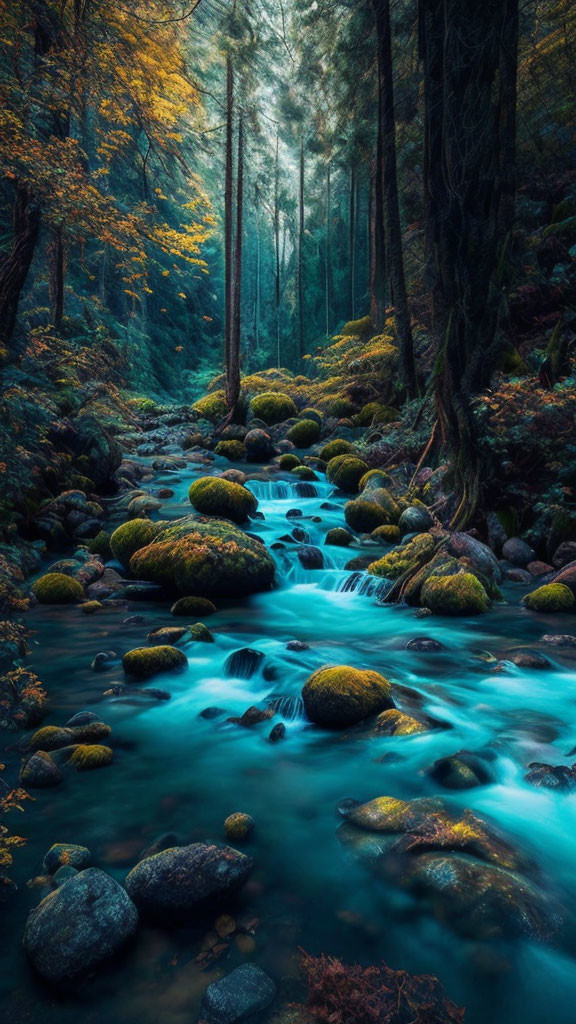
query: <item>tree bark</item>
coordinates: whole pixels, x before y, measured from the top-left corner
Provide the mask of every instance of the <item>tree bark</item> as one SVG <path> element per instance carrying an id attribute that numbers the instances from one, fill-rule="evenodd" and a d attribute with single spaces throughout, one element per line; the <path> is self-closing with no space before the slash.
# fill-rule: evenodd
<path id="1" fill-rule="evenodd" d="M 396 333 L 400 355 L 400 380 L 403 388 L 410 398 L 418 392 L 418 386 L 411 321 L 405 278 L 403 245 L 399 205 L 396 148 L 396 133 L 390 11 L 389 0 L 373 0 L 376 21 L 378 62 L 378 116 L 381 139 L 383 217 L 386 252 L 386 263 L 395 316 Z"/>
<path id="2" fill-rule="evenodd" d="M 380 116 L 378 119 L 376 153 L 372 168 L 370 202 L 370 283 L 371 317 L 374 328 L 378 332 L 382 331 L 385 323 L 387 299 L 386 276 L 386 253 L 383 214 L 383 189 L 382 172 L 383 168 L 382 149 L 382 122 Z"/>
<path id="3" fill-rule="evenodd" d="M 243 233 L 244 166 L 243 143 L 243 118 L 241 114 L 238 121 L 236 203 L 236 224 L 234 248 L 234 260 L 232 302 L 232 323 L 230 357 L 227 372 L 226 401 L 232 420 L 238 405 L 240 394 L 241 334 L 242 261 Z"/>
<path id="4" fill-rule="evenodd" d="M 331 262 L 331 164 L 328 160 L 326 172 L 326 210 L 325 239 L 325 319 L 326 337 L 330 337 L 330 322 L 332 303 L 332 285 Z"/>
<path id="5" fill-rule="evenodd" d="M 40 227 L 41 216 L 39 207 L 27 189 L 18 185 L 13 210 L 13 237 L 9 252 L 5 255 L 0 264 L 0 344 L 8 349 L 13 336 L 18 310 L 20 295 L 27 278 L 34 254 Z"/>
<path id="6" fill-rule="evenodd" d="M 355 287 L 356 269 L 355 265 L 356 255 L 356 219 L 357 213 L 356 208 L 357 204 L 356 199 L 356 174 L 355 167 L 352 163 L 350 170 L 349 214 L 349 253 L 348 257 L 349 271 L 349 316 L 352 321 L 355 317 Z"/>
<path id="7" fill-rule="evenodd" d="M 510 137 L 504 138 L 515 115 L 515 54 L 517 44 L 518 0 L 459 0 L 458 5 L 445 0 L 420 0 L 420 46 L 424 64 L 426 237 L 428 262 L 433 298 L 433 324 L 436 341 L 435 398 L 441 437 L 448 452 L 459 500 L 453 523 L 461 525 L 472 517 L 479 500 L 483 464 L 473 417 L 473 396 L 488 385 L 499 356 L 498 322 L 504 282 L 501 267 L 513 214 L 514 173 L 503 162 L 514 164 L 514 147 Z M 501 78 L 504 58 L 509 76 L 505 87 Z"/>
<path id="8" fill-rule="evenodd" d="M 297 286 L 299 354 L 300 360 L 304 357 L 305 351 L 304 299 L 303 272 L 304 214 L 304 188 L 305 176 L 304 141 L 301 137 L 300 148 L 299 171 L 299 221 L 297 267 Z"/>
<path id="9" fill-rule="evenodd" d="M 63 227 L 54 230 L 51 251 L 51 277 L 52 321 L 54 326 L 58 331 L 62 322 L 64 311 L 65 258 L 65 250 L 63 234 Z"/>
<path id="10" fill-rule="evenodd" d="M 229 410 L 231 409 L 228 397 L 232 341 L 233 299 L 233 160 L 234 81 L 234 74 L 231 56 L 228 54 L 226 63 L 227 81 L 225 179 L 225 193 L 224 198 L 225 218 L 225 361 L 227 381 L 226 386 L 226 397 Z"/>
<path id="11" fill-rule="evenodd" d="M 276 142 L 275 165 L 274 192 L 274 229 L 275 251 L 275 309 L 276 331 L 277 353 L 277 365 L 279 369 L 281 365 L 280 317 L 281 287 L 280 240 L 279 183 L 279 135 L 277 131 Z"/>

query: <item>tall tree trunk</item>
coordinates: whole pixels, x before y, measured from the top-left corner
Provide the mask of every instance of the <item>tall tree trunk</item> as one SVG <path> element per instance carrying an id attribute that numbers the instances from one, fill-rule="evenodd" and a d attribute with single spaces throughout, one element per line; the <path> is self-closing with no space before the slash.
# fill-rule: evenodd
<path id="1" fill-rule="evenodd" d="M 227 371 L 226 402 L 232 419 L 237 408 L 240 395 L 241 330 L 242 265 L 243 225 L 244 164 L 243 147 L 243 118 L 241 114 L 238 121 L 236 203 L 236 226 L 235 233 L 232 302 L 232 323 L 230 357 Z"/>
<path id="2" fill-rule="evenodd" d="M 51 268 L 51 288 L 52 310 L 52 321 L 54 326 L 58 331 L 62 322 L 64 311 L 65 254 L 65 250 L 63 234 L 63 228 L 59 227 L 54 230 L 50 256 Z"/>
<path id="3" fill-rule="evenodd" d="M 304 215 L 304 195 L 305 173 L 304 142 L 301 137 L 300 147 L 299 170 L 299 219 L 298 242 L 297 271 L 298 328 L 299 356 L 301 361 L 305 353 L 304 297 L 303 272 Z"/>
<path id="4" fill-rule="evenodd" d="M 356 198 L 356 173 L 354 164 L 352 164 L 350 170 L 349 213 L 349 252 L 348 256 L 349 274 L 349 316 L 352 321 L 355 317 L 355 287 L 356 269 L 355 265 L 356 257 L 356 223 L 357 213 L 356 209 L 357 205 Z"/>
<path id="5" fill-rule="evenodd" d="M 331 164 L 329 159 L 327 164 L 326 175 L 326 205 L 325 244 L 325 321 L 326 337 L 330 337 L 330 323 L 332 304 L 331 241 Z"/>
<path id="6" fill-rule="evenodd" d="M 276 332 L 277 354 L 277 365 L 280 369 L 281 363 L 280 322 L 281 280 L 280 249 L 280 221 L 279 198 L 279 133 L 277 132 L 276 140 L 275 163 L 274 192 L 274 229 L 275 251 L 275 310 Z"/>
<path id="7" fill-rule="evenodd" d="M 453 522 L 460 525 L 472 517 L 480 497 L 482 458 L 473 417 L 473 396 L 488 385 L 499 356 L 498 322 L 504 282 L 501 267 L 513 214 L 513 172 L 503 162 L 514 164 L 513 142 L 503 136 L 514 117 L 518 12 L 518 0 L 459 0 L 458 5 L 446 0 L 420 0 L 420 44 L 423 61 L 426 130 L 425 177 L 427 252 L 433 298 L 434 331 L 436 339 L 435 401 L 442 439 L 448 451 L 459 502 Z M 509 76 L 506 86 L 502 82 L 503 59 Z"/>
<path id="8" fill-rule="evenodd" d="M 383 183 L 382 179 L 383 161 L 382 119 L 378 116 L 376 155 L 372 167 L 370 203 L 370 281 L 371 317 L 374 328 L 378 333 L 383 330 L 386 317 L 387 294 L 386 283 L 386 253 L 383 214 Z"/>
<path id="9" fill-rule="evenodd" d="M 417 378 L 411 322 L 405 278 L 402 234 L 400 217 L 397 172 L 395 115 L 390 10 L 389 0 L 373 0 L 377 31 L 378 95 L 378 109 L 379 129 L 381 133 L 382 165 L 383 213 L 387 270 L 395 313 L 396 334 L 400 353 L 400 381 L 408 396 L 413 397 L 417 392 Z"/>
<path id="10" fill-rule="evenodd" d="M 26 188 L 17 186 L 13 211 L 13 236 L 10 249 L 0 263 L 0 344 L 7 349 L 11 342 L 16 322 L 20 295 L 25 283 L 32 262 L 39 233 L 41 216 L 39 207 Z"/>
<path id="11" fill-rule="evenodd" d="M 225 209 L 225 360 L 227 381 L 226 388 L 226 394 L 228 409 L 232 409 L 228 398 L 232 342 L 233 300 L 233 201 L 234 177 L 233 158 L 234 86 L 234 74 L 231 56 L 228 54 L 226 63 L 227 77 L 226 124 L 225 185 L 224 205 Z"/>

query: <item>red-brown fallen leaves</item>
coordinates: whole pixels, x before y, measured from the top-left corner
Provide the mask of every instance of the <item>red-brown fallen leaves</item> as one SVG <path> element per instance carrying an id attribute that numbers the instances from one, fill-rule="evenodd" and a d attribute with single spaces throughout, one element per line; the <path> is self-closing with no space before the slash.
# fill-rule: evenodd
<path id="1" fill-rule="evenodd" d="M 463 1024 L 465 1010 L 458 1007 L 446 997 L 438 980 L 431 976 L 412 976 L 403 971 L 394 971 L 384 963 L 366 968 L 358 965 L 347 965 L 336 959 L 324 956 L 314 957 L 303 952 L 301 964 L 308 983 L 307 1011 L 315 1021 L 327 1024 Z"/>

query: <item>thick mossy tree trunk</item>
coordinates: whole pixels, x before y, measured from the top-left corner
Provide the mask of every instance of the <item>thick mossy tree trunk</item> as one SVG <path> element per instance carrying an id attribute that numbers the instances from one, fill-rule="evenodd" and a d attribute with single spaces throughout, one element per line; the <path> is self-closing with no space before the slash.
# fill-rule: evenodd
<path id="1" fill-rule="evenodd" d="M 41 218 L 40 209 L 34 198 L 25 187 L 17 186 L 13 209 L 13 229 L 11 247 L 0 263 L 0 343 L 8 354 L 15 327 L 20 296 L 28 275 L 34 254 L 40 228 Z"/>
<path id="2" fill-rule="evenodd" d="M 396 148 L 396 132 L 390 10 L 389 0 L 373 0 L 377 39 L 378 93 L 378 114 L 382 169 L 382 211 L 386 251 L 386 263 L 392 301 L 394 306 L 396 333 L 400 355 L 400 384 L 409 397 L 415 396 L 418 389 L 414 347 L 404 268 L 404 258 L 399 203 Z"/>
<path id="3" fill-rule="evenodd" d="M 433 298 L 433 319 L 437 350 L 434 382 L 436 406 L 441 438 L 449 457 L 459 500 L 453 523 L 461 525 L 473 515 L 480 497 L 482 458 L 472 413 L 474 396 L 487 386 L 496 367 L 500 350 L 497 328 L 505 278 L 506 251 L 514 213 L 513 136 L 517 42 L 518 0 L 458 0 L 419 0 L 420 52 L 424 67 L 425 157 L 424 165 L 427 271 Z"/>
<path id="4" fill-rule="evenodd" d="M 355 292 L 356 270 L 356 231 L 357 209 L 356 180 L 356 171 L 353 163 L 350 169 L 349 200 L 349 231 L 348 254 L 349 278 L 349 319 L 355 320 Z"/>
<path id="5" fill-rule="evenodd" d="M 233 131 L 234 109 L 234 71 L 231 57 L 228 53 L 226 64 L 227 78 L 226 124 L 225 181 L 224 208 L 225 288 L 225 347 L 226 385 L 226 398 L 229 411 L 233 411 L 230 405 L 228 385 L 232 343 L 233 299 L 233 201 L 234 197 L 233 166 Z"/>
<path id="6" fill-rule="evenodd" d="M 305 169 L 304 141 L 301 137 L 300 146 L 299 169 L 299 219 L 297 265 L 297 292 L 298 314 L 298 335 L 299 357 L 301 361 L 305 354 L 305 335 L 304 302 L 303 261 L 303 253 L 305 222 L 304 207 Z"/>

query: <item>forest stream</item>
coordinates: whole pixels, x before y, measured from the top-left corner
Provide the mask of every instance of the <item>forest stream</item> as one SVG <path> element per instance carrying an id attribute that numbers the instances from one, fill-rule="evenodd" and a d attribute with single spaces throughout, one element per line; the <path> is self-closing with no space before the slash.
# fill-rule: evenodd
<path id="1" fill-rule="evenodd" d="M 26 616 L 34 637 L 29 665 L 41 674 L 52 699 L 46 725 L 62 725 L 79 711 L 93 711 L 112 727 L 113 764 L 100 771 L 75 774 L 56 790 L 38 790 L 26 816 L 27 844 L 14 863 L 19 892 L 5 913 L 4 936 L 21 936 L 27 911 L 39 894 L 25 882 L 38 874 L 50 842 L 79 844 L 90 849 L 94 864 L 121 882 L 145 849 L 162 833 L 175 833 L 174 844 L 224 839 L 223 821 L 235 811 L 251 814 L 256 828 L 241 848 L 255 860 L 255 871 L 231 910 L 231 932 L 222 939 L 185 925 L 172 930 L 142 926 L 127 955 L 70 994 L 57 996 L 32 975 L 18 941 L 5 942 L 0 997 L 11 1021 L 52 1024 L 75 1020 L 179 1024 L 196 1020 L 203 991 L 217 973 L 250 960 L 278 980 L 285 999 L 295 998 L 297 948 L 369 964 L 384 960 L 393 967 L 440 978 L 450 998 L 466 1006 L 468 1024 L 540 1023 L 571 1020 L 576 990 L 574 914 L 576 807 L 573 796 L 524 782 L 526 762 L 559 762 L 574 746 L 572 722 L 576 688 L 576 649 L 542 644 L 542 635 L 576 632 L 576 616 L 533 615 L 519 604 L 519 584 L 503 585 L 509 602 L 481 617 L 418 618 L 418 609 L 384 604 L 376 577 L 343 568 L 352 556 L 379 549 L 368 539 L 344 548 L 324 544 L 327 530 L 343 525 L 344 498 L 319 474 L 316 482 L 303 484 L 284 472 L 271 479 L 252 466 L 247 486 L 258 500 L 258 513 L 248 529 L 274 551 L 277 575 L 276 589 L 234 602 L 223 602 L 207 622 L 214 642 L 179 641 L 188 661 L 184 672 L 155 675 L 152 685 L 168 692 L 170 700 L 148 700 L 143 692 L 102 696 L 124 678 L 119 660 L 127 650 L 143 645 L 150 630 L 170 624 L 169 604 L 159 600 L 134 600 L 87 617 L 75 606 L 36 605 Z M 403 800 L 440 795 L 457 814 L 467 808 L 498 828 L 520 857 L 531 860 L 548 911 L 563 921 L 551 942 L 518 938 L 493 942 L 467 934 L 467 922 L 399 887 L 356 854 L 336 809 L 343 800 L 367 801 L 387 794 Z M 380 672 L 398 688 L 398 705 L 426 715 L 435 726 L 417 735 L 380 736 L 365 724 L 335 733 L 308 723 L 299 697 L 307 676 L 326 663 L 352 665 Z M 208 471 L 191 456 L 156 472 L 145 489 L 171 488 L 173 495 L 152 518 L 175 520 L 191 512 L 187 494 L 191 482 Z M 486 765 L 485 784 L 459 791 L 444 788 L 428 774 L 436 760 L 463 750 L 476 752 Z M 275 715 L 247 729 L 226 720 L 254 707 L 275 709 Z M 297 552 L 310 544 L 323 553 L 323 568 L 303 568 Z M 511 654 L 541 652 L 537 667 L 513 664 Z M 115 652 L 102 673 L 91 669 L 92 660 L 101 652 Z M 270 730 L 282 722 L 286 729 L 278 743 L 269 741 Z M 222 472 L 229 463 L 216 456 L 208 472 Z M 277 1004 L 260 1019 L 272 1020 Z M 417 637 L 437 642 L 410 645 Z"/>

